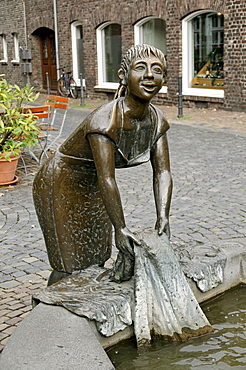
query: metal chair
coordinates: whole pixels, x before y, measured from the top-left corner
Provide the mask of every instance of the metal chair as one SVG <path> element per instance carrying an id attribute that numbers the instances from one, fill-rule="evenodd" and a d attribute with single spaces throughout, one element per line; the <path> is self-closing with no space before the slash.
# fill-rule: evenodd
<path id="1" fill-rule="evenodd" d="M 48 134 L 47 138 L 47 142 L 45 147 L 40 157 L 40 164 L 45 154 L 47 157 L 47 151 L 53 148 L 55 149 L 59 145 L 58 140 L 62 133 L 66 118 L 69 100 L 68 98 L 54 95 L 47 95 L 46 100 L 46 105 L 50 107 L 50 111 L 52 112 L 52 119 L 47 129 Z M 40 126 L 43 130 L 46 127 L 42 124 Z"/>
<path id="2" fill-rule="evenodd" d="M 38 145 L 36 145 L 30 148 L 25 148 L 25 152 L 26 150 L 30 156 L 39 164 L 41 163 L 41 160 L 45 151 L 48 141 L 49 129 L 50 131 L 52 121 L 53 121 L 52 117 L 52 113 L 51 109 L 49 105 L 42 105 L 44 106 L 30 107 L 23 108 L 23 112 L 26 114 L 30 113 L 34 114 L 34 115 L 37 120 L 37 125 L 39 128 L 40 132 L 38 138 Z M 37 154 L 37 150 L 41 151 L 39 155 Z M 22 159 L 24 165 L 24 161 L 22 157 Z"/>

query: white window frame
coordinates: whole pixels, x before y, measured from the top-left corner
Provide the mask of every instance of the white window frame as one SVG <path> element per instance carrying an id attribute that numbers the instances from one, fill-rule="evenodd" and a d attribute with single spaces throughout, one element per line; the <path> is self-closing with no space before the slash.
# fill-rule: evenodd
<path id="1" fill-rule="evenodd" d="M 198 15 L 211 12 L 216 13 L 214 10 L 205 9 L 207 10 L 198 11 L 191 14 L 182 20 L 182 79 L 182 83 L 183 89 L 182 94 L 185 95 L 205 97 L 224 98 L 224 90 L 216 89 L 205 89 L 193 88 L 189 87 L 189 82 L 192 78 L 193 70 L 192 66 L 193 62 L 193 57 L 192 53 L 193 49 L 192 46 L 194 41 L 193 38 L 191 22 L 190 21 Z"/>
<path id="2" fill-rule="evenodd" d="M 140 44 L 141 42 L 141 26 L 148 21 L 152 19 L 159 19 L 158 17 L 152 16 L 151 17 L 147 17 L 141 20 L 134 25 L 134 35 L 135 45 Z M 164 86 L 160 89 L 159 93 L 167 93 L 167 86 Z"/>
<path id="3" fill-rule="evenodd" d="M 76 27 L 79 26 L 83 26 L 82 22 L 76 21 L 71 24 L 71 28 L 72 46 L 72 52 L 73 70 L 73 77 L 77 85 L 77 86 L 81 86 L 81 85 L 80 77 L 78 72 L 77 53 L 76 34 Z M 85 82 L 85 78 L 83 78 L 83 80 L 82 82 L 84 87 L 86 86 Z M 81 76 L 83 77 L 85 76 Z"/>
<path id="4" fill-rule="evenodd" d="M 97 53 L 98 73 L 98 85 L 94 87 L 97 89 L 103 88 L 101 89 L 108 89 L 117 90 L 119 84 L 114 82 L 105 82 L 105 52 L 104 48 L 105 42 L 105 35 L 104 31 L 105 27 L 106 27 L 111 24 L 116 24 L 116 22 L 106 22 L 99 26 L 96 31 L 97 43 Z"/>
<path id="5" fill-rule="evenodd" d="M 3 49 L 3 55 L 2 53 L 3 58 L 0 61 L 0 63 L 7 63 L 8 61 L 7 43 L 6 38 L 6 34 L 2 34 L 0 35 Z"/>
<path id="6" fill-rule="evenodd" d="M 12 32 L 14 47 L 14 59 L 10 61 L 12 62 L 10 63 L 15 63 L 17 64 L 18 62 L 18 65 L 20 61 L 19 50 L 19 46 L 18 35 L 15 31 L 13 34 Z"/>

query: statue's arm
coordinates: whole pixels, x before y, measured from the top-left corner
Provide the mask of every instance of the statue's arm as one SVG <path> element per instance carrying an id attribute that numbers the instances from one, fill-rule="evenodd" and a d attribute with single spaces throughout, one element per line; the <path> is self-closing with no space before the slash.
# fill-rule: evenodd
<path id="1" fill-rule="evenodd" d="M 105 136 L 100 134 L 90 134 L 88 137 L 96 169 L 97 170 L 98 182 L 99 187 L 103 200 L 105 206 L 110 219 L 115 229 L 115 237 L 116 245 L 119 250 L 133 254 L 132 246 L 130 240 L 134 241 L 138 244 L 135 236 L 127 229 L 124 216 L 120 195 L 115 177 L 115 163 L 114 146 L 111 140 Z"/>
<path id="2" fill-rule="evenodd" d="M 169 214 L 171 201 L 172 191 L 172 179 L 170 169 L 170 165 L 168 145 L 167 139 L 166 135 L 162 135 L 158 140 L 155 145 L 151 153 L 151 162 L 153 170 L 153 187 L 155 202 L 156 207 L 157 219 L 155 227 L 158 231 L 158 234 L 161 235 L 164 231 L 170 238 Z"/>

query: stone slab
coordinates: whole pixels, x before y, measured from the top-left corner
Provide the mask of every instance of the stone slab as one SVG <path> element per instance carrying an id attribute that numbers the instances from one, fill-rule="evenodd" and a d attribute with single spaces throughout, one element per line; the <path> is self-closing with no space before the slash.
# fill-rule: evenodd
<path id="1" fill-rule="evenodd" d="M 41 303 L 21 322 L 8 341 L 6 346 L 0 358 L 0 370 L 57 370 L 113 370 L 114 367 L 107 356 L 96 337 L 93 333 L 87 320 L 71 313 L 62 307 L 50 306 Z"/>
<path id="2" fill-rule="evenodd" d="M 222 282 L 209 291 L 203 292 L 198 288 L 194 280 L 188 279 L 189 282 L 198 302 L 201 303 L 205 301 L 215 297 L 228 290 L 240 284 L 246 284 L 246 238 L 241 238 L 239 239 L 234 239 L 226 241 L 221 241 L 216 245 L 222 250 L 226 257 L 226 263 L 223 269 L 223 277 Z M 216 263 L 216 257 L 215 260 Z"/>

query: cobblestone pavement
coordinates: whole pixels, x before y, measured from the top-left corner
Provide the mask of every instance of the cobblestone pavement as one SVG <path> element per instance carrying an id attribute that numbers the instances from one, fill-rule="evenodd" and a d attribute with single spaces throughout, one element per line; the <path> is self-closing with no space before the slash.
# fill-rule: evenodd
<path id="1" fill-rule="evenodd" d="M 174 187 L 170 221 L 173 242 L 206 242 L 246 237 L 245 217 L 246 213 L 246 114 L 242 113 L 197 109 L 185 109 L 183 119 L 176 119 L 177 107 L 162 107 L 167 114 L 171 127 L 168 134 Z M 0 268 L 2 272 L 0 279 L 0 351 L 15 328 L 31 309 L 31 295 L 46 285 L 50 270 L 43 239 L 32 202 L 32 181 L 38 166 L 29 169 L 26 177 L 22 171 L 18 172 L 19 180 L 15 186 L 0 187 L 0 235 L 1 243 Z M 154 226 L 155 220 L 155 212 L 151 184 L 151 169 L 149 163 L 126 170 L 117 170 L 117 177 L 128 226 L 135 231 Z M 89 102 L 87 107 L 80 108 L 77 100 L 71 102 L 72 109 L 69 110 L 63 137 L 67 136 L 76 126 L 100 102 Z"/>

